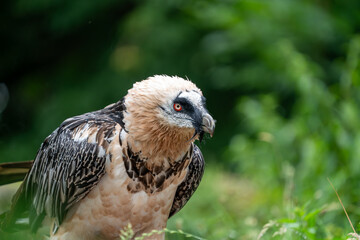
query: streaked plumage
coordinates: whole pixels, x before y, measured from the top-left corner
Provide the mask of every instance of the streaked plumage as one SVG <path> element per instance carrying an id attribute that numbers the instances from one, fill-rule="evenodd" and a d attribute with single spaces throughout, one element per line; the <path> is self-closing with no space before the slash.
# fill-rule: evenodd
<path id="1" fill-rule="evenodd" d="M 32 231 L 36 231 L 46 217 L 52 219 L 51 239 L 117 239 L 122 229 L 130 223 L 136 236 L 154 229 L 163 229 L 166 225 L 167 220 L 184 206 L 199 185 L 204 169 L 204 159 L 199 149 L 193 142 L 198 138 L 202 138 L 204 131 L 212 134 L 215 126 L 214 121 L 205 108 L 205 100 L 200 90 L 191 82 L 177 77 L 155 76 L 146 80 L 136 83 L 124 98 L 118 102 L 98 111 L 88 113 L 65 120 L 42 144 L 31 169 L 14 198 L 12 209 L 7 215 L 2 227 L 10 229 L 18 219 L 28 214 Z M 150 239 L 164 239 L 161 234 Z"/>

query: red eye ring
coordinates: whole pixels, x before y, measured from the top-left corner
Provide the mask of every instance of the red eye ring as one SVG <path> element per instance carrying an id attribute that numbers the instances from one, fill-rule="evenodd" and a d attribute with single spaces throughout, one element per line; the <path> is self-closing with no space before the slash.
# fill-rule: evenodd
<path id="1" fill-rule="evenodd" d="M 182 106 L 178 103 L 174 103 L 173 107 L 175 111 L 181 111 L 182 110 Z"/>

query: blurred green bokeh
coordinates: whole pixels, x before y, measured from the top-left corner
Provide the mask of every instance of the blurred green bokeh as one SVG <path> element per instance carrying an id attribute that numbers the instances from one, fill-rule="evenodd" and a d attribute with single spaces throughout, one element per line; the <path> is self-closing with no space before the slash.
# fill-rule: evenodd
<path id="1" fill-rule="evenodd" d="M 0 9 L 1 50 L 0 63 L 0 102 L 0 162 L 33 160 L 42 141 L 66 118 L 101 108 L 120 99 L 135 82 L 156 74 L 176 75 L 189 78 L 203 90 L 209 110 L 217 121 L 215 136 L 200 145 L 207 162 L 207 170 L 200 188 L 186 207 L 168 223 L 170 229 L 181 229 L 207 239 L 256 239 L 262 229 L 266 231 L 260 239 L 345 239 L 351 228 L 326 178 L 330 178 L 338 191 L 356 227 L 360 221 L 360 69 L 360 0 L 302 0 L 212 0 L 134 1 L 96 0 L 91 1 L 3 0 Z M 5 211 L 10 194 L 1 194 L 1 211 Z M 180 235 L 168 235 L 168 239 L 185 239 Z M 262 227 L 272 219 L 272 224 Z"/>

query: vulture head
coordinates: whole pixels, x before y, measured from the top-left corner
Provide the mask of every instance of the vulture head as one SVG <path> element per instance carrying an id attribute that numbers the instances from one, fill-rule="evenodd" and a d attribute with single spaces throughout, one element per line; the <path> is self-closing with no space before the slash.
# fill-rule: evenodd
<path id="1" fill-rule="evenodd" d="M 142 145 L 141 150 L 145 145 L 152 147 L 148 149 L 157 149 L 149 154 L 169 154 L 168 150 L 175 153 L 180 153 L 186 149 L 191 143 L 197 139 L 202 140 L 204 133 L 209 133 L 212 137 L 215 127 L 215 121 L 211 116 L 206 108 L 206 101 L 200 89 L 192 82 L 176 76 L 172 77 L 163 75 L 156 75 L 140 82 L 136 82 L 125 97 L 125 103 L 126 111 L 124 114 L 124 119 L 125 127 L 134 142 L 134 145 Z"/>

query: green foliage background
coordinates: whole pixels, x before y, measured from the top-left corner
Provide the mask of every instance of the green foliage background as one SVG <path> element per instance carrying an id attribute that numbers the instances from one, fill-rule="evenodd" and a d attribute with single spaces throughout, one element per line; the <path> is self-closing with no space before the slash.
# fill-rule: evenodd
<path id="1" fill-rule="evenodd" d="M 206 173 L 199 189 L 185 208 L 169 222 L 168 229 L 179 229 L 207 239 L 316 239 L 346 239 L 346 235 L 351 229 L 327 180 L 328 176 L 337 188 L 355 226 L 360 222 L 360 166 L 360 64 L 360 0 L 320 0 L 315 1 L 275 0 L 174 0 L 132 1 L 96 0 L 90 1 L 6 0 L 1 2 L 0 15 L 1 52 L 0 59 L 0 81 L 7 85 L 9 101 L 4 86 L 0 88 L 0 111 L 6 106 L 0 114 L 0 162 L 33 160 L 41 141 L 66 118 L 103 107 L 120 99 L 135 82 L 156 74 L 187 76 L 203 90 L 210 111 L 217 120 L 215 136 L 200 145 L 207 162 Z M 6 209 L 9 194 L 1 194 L 2 210 Z M 168 239 L 184 239 L 184 235 L 168 235 Z"/>

